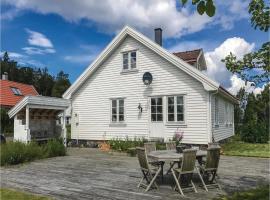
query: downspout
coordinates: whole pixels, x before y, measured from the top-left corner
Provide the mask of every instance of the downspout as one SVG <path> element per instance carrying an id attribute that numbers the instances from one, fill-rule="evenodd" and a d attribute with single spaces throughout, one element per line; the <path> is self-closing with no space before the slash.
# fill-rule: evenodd
<path id="1" fill-rule="evenodd" d="M 215 142 L 213 129 L 212 116 L 212 103 L 211 105 L 212 100 L 212 96 L 216 95 L 218 92 L 218 91 L 217 89 L 214 93 L 210 93 L 209 96 L 210 96 L 209 101 L 209 106 L 210 120 L 210 125 L 211 129 L 210 133 L 211 135 L 210 134 L 211 142 Z"/>

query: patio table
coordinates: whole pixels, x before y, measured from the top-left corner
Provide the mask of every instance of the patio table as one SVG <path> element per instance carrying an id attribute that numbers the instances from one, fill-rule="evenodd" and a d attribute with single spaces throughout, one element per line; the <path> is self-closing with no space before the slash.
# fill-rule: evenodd
<path id="1" fill-rule="evenodd" d="M 148 154 L 148 158 L 149 158 L 156 161 L 163 162 L 177 162 L 183 157 L 183 153 L 177 153 L 176 150 L 160 150 L 156 151 L 153 151 Z M 196 157 L 198 160 L 198 161 L 207 155 L 207 151 L 201 150 L 197 150 Z"/>

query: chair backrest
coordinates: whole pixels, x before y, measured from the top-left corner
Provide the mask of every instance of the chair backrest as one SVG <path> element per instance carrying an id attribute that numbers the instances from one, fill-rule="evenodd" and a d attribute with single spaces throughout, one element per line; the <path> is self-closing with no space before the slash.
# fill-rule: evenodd
<path id="1" fill-rule="evenodd" d="M 156 143 L 154 142 L 147 142 L 149 143 L 144 143 L 144 147 L 146 152 L 146 154 L 148 154 L 152 151 L 156 151 Z"/>
<path id="2" fill-rule="evenodd" d="M 145 148 L 140 147 L 136 147 L 137 156 L 138 158 L 141 169 L 148 170 L 149 168 L 148 161 L 146 153 Z"/>
<path id="3" fill-rule="evenodd" d="M 169 150 L 176 150 L 176 143 L 174 142 L 167 142 L 166 145 L 166 149 Z"/>
<path id="4" fill-rule="evenodd" d="M 222 148 L 218 147 L 209 147 L 207 150 L 207 154 L 205 167 L 206 171 L 207 169 L 211 169 L 216 170 L 218 168 L 220 156 L 220 149 Z"/>
<path id="5" fill-rule="evenodd" d="M 183 151 L 183 156 L 182 161 L 181 170 L 182 174 L 184 172 L 193 172 L 195 166 L 196 158 L 196 154 L 197 150 L 195 149 L 188 149 Z"/>

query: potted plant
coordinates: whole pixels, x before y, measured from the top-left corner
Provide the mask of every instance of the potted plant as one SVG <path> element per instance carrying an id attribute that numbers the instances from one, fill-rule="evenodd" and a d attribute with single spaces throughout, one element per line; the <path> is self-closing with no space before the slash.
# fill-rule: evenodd
<path id="1" fill-rule="evenodd" d="M 181 142 L 183 138 L 184 131 L 182 131 L 178 128 L 177 128 L 173 137 L 173 141 L 175 141 L 176 147 L 177 154 L 178 153 L 182 153 L 185 148 L 185 145 L 181 144 Z"/>

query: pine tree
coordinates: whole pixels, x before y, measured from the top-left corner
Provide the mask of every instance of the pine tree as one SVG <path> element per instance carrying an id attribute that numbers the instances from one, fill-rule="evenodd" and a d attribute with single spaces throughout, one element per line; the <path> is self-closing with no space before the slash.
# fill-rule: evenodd
<path id="1" fill-rule="evenodd" d="M 70 84 L 70 82 L 68 78 L 68 74 L 66 74 L 62 71 L 60 71 L 57 75 L 55 84 L 54 85 L 52 91 L 52 96 L 58 97 L 62 97 L 63 93 L 69 88 Z"/>

